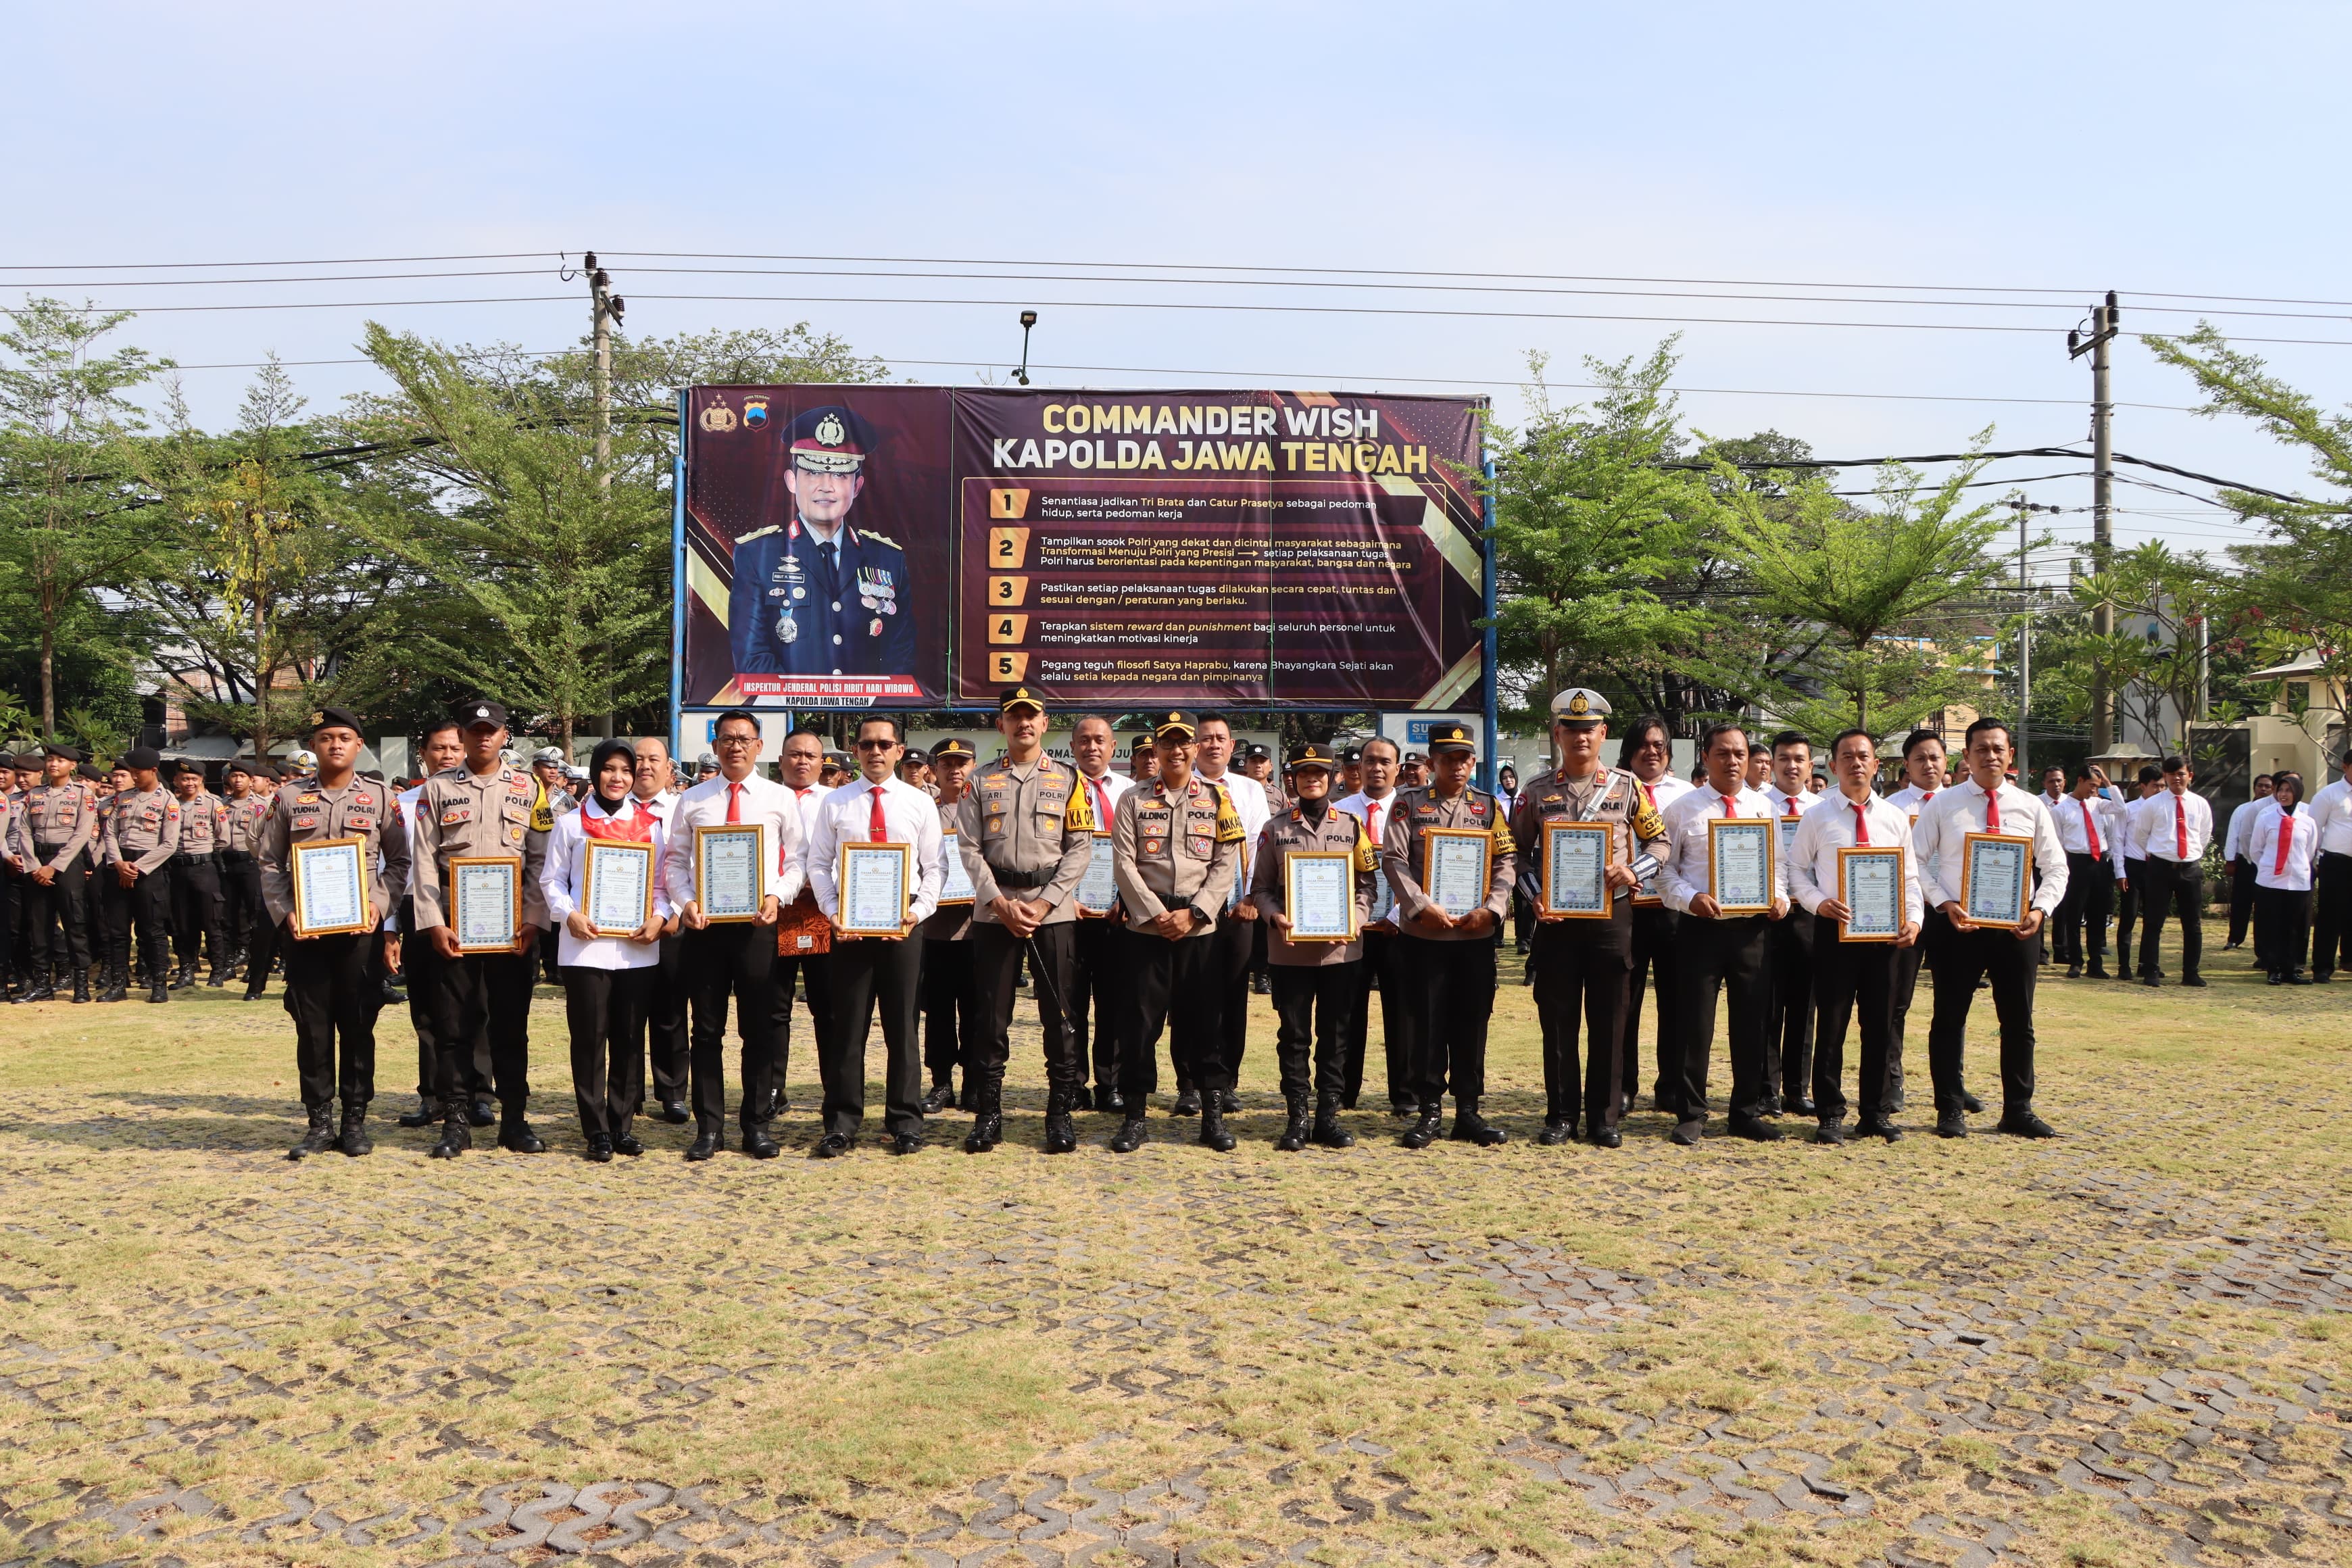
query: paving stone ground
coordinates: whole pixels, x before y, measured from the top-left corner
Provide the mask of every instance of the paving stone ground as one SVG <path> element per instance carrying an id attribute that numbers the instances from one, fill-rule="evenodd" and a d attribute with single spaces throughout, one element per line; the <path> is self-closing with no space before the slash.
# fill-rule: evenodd
<path id="1" fill-rule="evenodd" d="M 1506 1149 L 1399 1150 L 1385 1115 L 1359 1112 L 1355 1150 L 1277 1155 L 1270 1020 L 1258 1005 L 1236 1154 L 1201 1151 L 1172 1120 L 1134 1157 L 1108 1153 L 1108 1118 L 1083 1116 L 1080 1153 L 1044 1156 L 1034 1026 L 1018 1042 L 1013 1142 L 984 1159 L 952 1150 L 964 1119 L 942 1117 L 924 1155 L 808 1162 L 815 1088 L 796 1047 L 785 1158 L 685 1165 L 678 1130 L 652 1128 L 647 1157 L 598 1167 L 577 1157 L 553 992 L 533 1014 L 542 1154 L 425 1161 L 425 1136 L 389 1126 L 406 1096 L 380 1099 L 377 1155 L 291 1164 L 290 1037 L 282 1013 L 211 992 L 169 1007 L 15 1008 L 0 1068 L 14 1112 L 0 1133 L 0 1563 L 1236 1564 L 1255 1563 L 2159 1563 L 2352 1561 L 2352 1162 L 2343 1134 L 2351 988 L 2272 991 L 2229 957 L 2207 993 L 2045 981 L 2042 1111 L 2067 1134 L 2053 1143 L 1927 1136 L 1919 1080 L 1901 1144 L 1668 1146 L 1656 1113 L 1637 1111 L 1622 1151 L 1536 1148 L 1541 1078 L 1528 993 L 1507 984 L 1496 1020 L 1495 1114 L 1517 1136 Z M 382 1076 L 399 1085 L 414 1043 L 388 1011 Z M 1971 1051 L 1976 1078 L 1992 1081 L 1990 1018 Z"/>

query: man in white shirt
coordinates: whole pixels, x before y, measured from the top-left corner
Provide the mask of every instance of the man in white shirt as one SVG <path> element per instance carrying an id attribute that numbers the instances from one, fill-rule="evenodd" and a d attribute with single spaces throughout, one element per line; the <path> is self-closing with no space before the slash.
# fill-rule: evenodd
<path id="1" fill-rule="evenodd" d="M 2248 836 L 2261 807 L 2268 802 L 2275 784 L 2272 774 L 2259 774 L 2252 782 L 2249 802 L 2231 812 L 2224 829 L 2222 858 L 2223 868 L 2230 879 L 2230 918 L 2225 951 L 2242 946 L 2246 937 L 2254 904 L 2255 865 L 2247 853 Z"/>
<path id="2" fill-rule="evenodd" d="M 1888 1112 L 1891 1116 L 1905 1108 L 1906 1049 L 1908 1014 L 1916 996 L 1917 977 L 1923 966 L 1929 963 L 1942 934 L 1943 913 L 1930 901 L 1926 910 L 1920 941 L 1898 953 L 1895 1014 L 1895 1037 L 1889 1067 Z M 1906 736 L 1902 763 L 1905 784 L 1886 796 L 1888 802 L 1906 813 L 1916 841 L 1918 817 L 1927 804 L 1949 785 L 1946 746 L 1938 731 L 1920 729 Z M 1981 1111 L 1981 1104 L 1963 1086 L 1964 1107 L 1972 1114 Z"/>
<path id="3" fill-rule="evenodd" d="M 1811 1090 L 1813 1040 L 1813 919 L 1803 908 L 1792 906 L 1787 917 L 1773 927 L 1768 938 L 1768 965 L 1773 986 L 1766 1068 L 1769 1115 L 1785 1109 L 1800 1116 L 1815 1114 Z M 1809 787 L 1814 761 L 1810 743 L 1800 732 L 1786 729 L 1771 738 L 1769 779 L 1762 791 L 1775 814 L 1779 853 L 1789 858 L 1802 815 L 1822 797 Z"/>
<path id="4" fill-rule="evenodd" d="M 1376 991 L 1381 999 L 1384 1058 L 1391 1112 L 1401 1118 L 1411 1118 L 1417 1110 L 1408 1080 L 1412 1059 L 1412 1010 L 1409 983 L 1401 967 L 1405 950 L 1393 921 L 1393 901 L 1383 875 L 1377 872 L 1371 920 L 1363 930 L 1363 990 L 1349 1019 L 1342 1108 L 1355 1110 L 1360 1090 L 1367 1052 L 1371 996 Z M 1363 743 L 1357 759 L 1363 787 L 1338 801 L 1336 806 L 1363 821 L 1368 839 L 1376 846 L 1381 844 L 1396 799 L 1402 753 L 1394 742 L 1377 737 Z"/>
<path id="5" fill-rule="evenodd" d="M 1621 1114 L 1632 1109 L 1639 1086 L 1639 1042 L 1643 1001 L 1652 980 L 1655 979 L 1657 1071 L 1654 1080 L 1654 1102 L 1658 1110 L 1672 1111 L 1678 1101 L 1681 1079 L 1674 1009 L 1680 997 L 1675 977 L 1682 915 L 1664 905 L 1655 873 L 1638 885 L 1633 897 L 1632 968 L 1624 1021 L 1621 1077 Z M 1633 718 L 1621 743 L 1617 766 L 1633 774 L 1650 805 L 1660 814 L 1694 786 L 1672 772 L 1672 733 L 1663 716 L 1649 712 Z"/>
<path id="6" fill-rule="evenodd" d="M 2352 963 L 2352 746 L 2339 759 L 2339 778 L 2318 790 L 2310 803 L 2317 855 L 2312 916 L 2312 980 L 2326 984 L 2338 966 L 2339 951 L 2347 963 Z"/>
<path id="7" fill-rule="evenodd" d="M 1226 794 L 1241 820 L 1244 834 L 1234 901 L 1211 938 L 1218 944 L 1215 962 L 1224 990 L 1221 1005 L 1224 1068 L 1232 1082 L 1238 1082 L 1246 1040 L 1249 1006 L 1249 973 L 1262 952 L 1256 909 L 1244 895 L 1251 880 L 1251 860 L 1271 809 L 1264 785 L 1229 768 L 1235 746 L 1230 724 L 1223 715 L 1212 711 L 1198 716 L 1196 774 Z M 1227 1089 L 1224 1109 L 1228 1114 L 1239 1111 L 1238 1098 Z M 1186 1110 L 1181 1097 L 1188 1086 L 1180 1081 L 1179 1114 Z"/>
<path id="8" fill-rule="evenodd" d="M 674 930 L 659 941 L 658 958 L 641 1022 L 649 1053 L 652 1081 L 661 1120 L 674 1125 L 688 1121 L 689 1052 L 686 995 L 681 978 L 680 937 Z M 666 741 L 659 737 L 644 737 L 634 742 L 632 797 L 660 824 L 666 835 L 678 795 Z"/>
<path id="9" fill-rule="evenodd" d="M 690 1085 L 697 1135 L 685 1158 L 706 1162 L 716 1155 L 725 1121 L 724 1037 L 730 997 L 741 1042 L 742 1098 L 739 1110 L 742 1149 L 756 1159 L 774 1158 L 781 1151 L 766 1130 L 774 1101 L 773 983 L 777 922 L 782 908 L 794 900 L 804 883 L 798 805 L 789 789 L 757 775 L 760 725 L 753 714 L 738 710 L 721 714 L 714 729 L 719 773 L 685 792 L 673 808 L 662 868 L 666 888 L 681 923 L 681 973 L 690 1002 Z M 755 825 L 760 830 L 758 905 L 751 917 L 712 921 L 697 898 L 697 828 Z"/>
<path id="10" fill-rule="evenodd" d="M 1716 895 L 1708 820 L 1718 817 L 1769 820 L 1776 815 L 1762 793 L 1745 786 L 1751 758 L 1744 728 L 1718 722 L 1704 730 L 1699 742 L 1708 780 L 1673 804 L 1665 812 L 1666 842 L 1660 878 L 1664 903 L 1683 914 L 1678 1046 L 1682 1080 L 1672 1141 L 1691 1147 L 1703 1137 L 1707 1102 L 1707 1081 L 1718 996 L 1729 991 L 1729 1050 L 1733 1079 L 1729 1104 L 1729 1131 L 1758 1142 L 1776 1140 L 1780 1131 L 1765 1119 L 1772 1088 L 1765 1077 L 1769 1043 L 1771 980 L 1768 965 L 1768 928 L 1787 915 L 1786 857 L 1772 855 L 1767 910 L 1726 913 Z"/>
<path id="11" fill-rule="evenodd" d="M 1900 1137 L 1886 1106 L 1886 1067 L 1893 1043 L 1895 984 L 1899 953 L 1916 944 L 1925 904 L 1906 812 L 1874 794 L 1877 753 L 1869 731 L 1856 729 L 1836 736 L 1831 752 L 1838 790 L 1806 809 L 1790 852 L 1788 877 L 1790 897 L 1818 921 L 1813 946 L 1817 1026 L 1811 1091 L 1818 1119 L 1817 1143 L 1844 1142 L 1843 1075 L 1845 1035 L 1857 1012 L 1861 1040 L 1857 1089 L 1859 1132 L 1892 1142 Z M 1845 941 L 1843 925 L 1855 912 L 1844 900 L 1840 866 L 1845 850 L 1896 850 L 1901 856 L 1899 925 L 1889 940 Z"/>
<path id="12" fill-rule="evenodd" d="M 2152 763 L 2140 766 L 2136 790 L 2126 805 L 2119 837 L 2124 860 L 2117 882 L 2117 966 L 2115 978 L 2126 981 L 2133 977 L 2132 937 L 2146 899 L 2142 890 L 2149 880 L 2137 835 L 2140 814 L 2162 790 L 2160 767 Z"/>
<path id="13" fill-rule="evenodd" d="M 2032 1109 L 2034 1088 L 2033 994 L 2044 923 L 2066 893 L 2067 864 L 2055 825 L 2036 797 L 2004 782 L 2012 742 L 2005 722 L 1982 717 L 1969 727 L 1964 746 L 1969 780 L 1943 791 L 1922 809 L 1913 836 L 1925 899 L 1947 919 L 1934 963 L 1934 1011 L 1929 1047 L 1939 1137 L 1964 1137 L 1969 1133 L 1961 1085 L 1968 1018 L 1979 979 L 1989 979 L 1999 1021 L 2004 1106 L 1998 1130 L 2036 1139 L 2056 1134 Z M 1972 923 L 1961 901 L 1969 834 L 1995 834 L 2029 839 L 2034 865 L 2044 868 L 2024 917 L 2016 929 Z"/>
<path id="14" fill-rule="evenodd" d="M 810 1043 L 819 1047 L 827 1035 L 832 990 L 832 963 L 814 890 L 804 879 L 800 893 L 782 917 L 791 934 L 782 942 L 772 976 L 775 1110 L 778 1114 L 791 1110 L 788 1090 L 793 1016 L 796 988 L 805 992 Z M 782 745 L 778 766 L 779 781 L 794 797 L 803 846 L 812 835 L 817 808 L 831 788 L 817 782 L 825 766 L 824 736 L 806 726 L 794 729 Z"/>
<path id="15" fill-rule="evenodd" d="M 945 877 L 943 835 L 937 805 L 929 792 L 895 776 L 904 740 L 896 718 L 868 715 L 860 721 L 855 749 L 862 777 L 830 793 L 817 808 L 803 858 L 820 908 L 835 927 L 832 953 L 833 1004 L 819 1053 L 824 1091 L 824 1132 L 812 1156 L 828 1160 L 850 1151 L 865 1113 L 865 1058 L 873 1014 L 879 1005 L 886 1051 L 886 1125 L 892 1154 L 911 1154 L 923 1147 L 923 1074 L 918 1023 L 922 942 L 916 930 L 934 911 Z M 859 841 L 911 846 L 911 885 L 904 887 L 899 931 L 896 935 L 854 936 L 843 932 L 843 892 L 836 880 L 842 845 Z"/>
<path id="16" fill-rule="evenodd" d="M 1090 1092 L 1081 1083 L 1076 1108 L 1118 1113 L 1126 1108 L 1116 1077 L 1122 1047 L 1120 1034 L 1128 1013 L 1124 923 L 1115 913 L 1095 917 L 1081 910 L 1073 932 L 1072 984 L 1067 1002 L 1077 1059 L 1083 1068 L 1090 1059 L 1094 1084 Z M 1072 752 L 1097 834 L 1092 855 L 1107 868 L 1113 854 L 1108 841 L 1118 799 L 1135 784 L 1111 770 L 1117 742 L 1108 720 L 1098 715 L 1081 716 L 1072 727 Z"/>
<path id="17" fill-rule="evenodd" d="M 2138 973 L 2142 984 L 2154 988 L 2162 983 L 2158 960 L 2161 932 L 2168 911 L 2177 911 L 2181 928 L 2182 985 L 2200 988 L 2208 984 L 2200 973 L 2202 947 L 2201 915 L 2204 900 L 2202 858 L 2211 837 L 2210 805 L 2189 789 L 2194 776 L 2188 758 L 2176 754 L 2164 759 L 2163 791 L 2144 805 L 2134 826 L 2133 840 L 2146 864 Z"/>
<path id="18" fill-rule="evenodd" d="M 2093 979 L 2106 979 L 2107 921 L 2113 907 L 2117 873 L 2123 862 L 2124 811 L 2102 769 L 2092 763 L 2053 810 L 2069 867 L 2068 889 L 2055 913 L 2056 960 L 2066 963 L 2068 978 L 2078 977 L 2086 971 Z M 2128 970 L 2127 960 L 2119 958 L 2119 964 Z"/>

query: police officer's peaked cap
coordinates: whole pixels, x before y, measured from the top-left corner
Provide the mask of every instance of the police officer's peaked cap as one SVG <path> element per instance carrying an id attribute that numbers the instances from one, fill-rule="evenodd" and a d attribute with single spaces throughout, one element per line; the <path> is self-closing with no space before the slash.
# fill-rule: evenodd
<path id="1" fill-rule="evenodd" d="M 825 405 L 802 412 L 786 429 L 786 441 L 795 468 L 817 473 L 855 474 L 879 444 L 879 435 L 866 420 L 844 405 Z"/>
<path id="2" fill-rule="evenodd" d="M 1475 742 L 1467 726 L 1458 722 L 1448 722 L 1432 726 L 1428 741 L 1430 751 L 1436 754 L 1461 752 L 1475 752 Z"/>
<path id="3" fill-rule="evenodd" d="M 1191 713 L 1181 710 L 1168 710 L 1155 720 L 1153 732 L 1156 740 L 1192 741 L 1196 733 L 1196 721 Z"/>
<path id="4" fill-rule="evenodd" d="M 1310 742 L 1297 747 L 1291 752 L 1286 764 L 1288 771 L 1295 772 L 1304 769 L 1319 769 L 1328 773 L 1335 766 L 1335 759 L 1327 748 Z"/>
<path id="5" fill-rule="evenodd" d="M 155 747 L 142 746 L 130 749 L 121 758 L 122 765 L 134 771 L 159 768 L 162 762 L 161 753 Z"/>
<path id="6" fill-rule="evenodd" d="M 1263 760 L 1271 760 L 1273 754 L 1266 746 L 1262 743 L 1254 742 L 1247 746 L 1244 753 L 1244 759 L 1249 761 Z"/>
<path id="7" fill-rule="evenodd" d="M 1129 748 L 1131 753 L 1147 751 L 1152 746 L 1153 737 L 1147 733 L 1134 737 Z"/>
<path id="8" fill-rule="evenodd" d="M 969 742 L 960 738 L 950 738 L 942 741 L 930 750 L 929 756 L 934 763 L 955 758 L 971 759 L 977 755 Z"/>
<path id="9" fill-rule="evenodd" d="M 1570 728 L 1588 728 L 1605 723 L 1612 710 L 1607 700 L 1596 691 L 1581 687 L 1572 687 L 1555 695 L 1550 705 L 1555 723 Z"/>
<path id="10" fill-rule="evenodd" d="M 463 728 L 485 725 L 493 728 L 505 728 L 508 724 L 508 712 L 501 704 L 485 698 L 475 698 L 455 704 L 451 714 Z"/>
<path id="11" fill-rule="evenodd" d="M 541 749 L 533 754 L 533 764 L 547 763 L 564 768 L 568 763 L 562 750 L 551 745 Z"/>
<path id="12" fill-rule="evenodd" d="M 1045 710 L 1045 702 L 1041 694 L 1026 685 L 1017 685 L 1001 689 L 999 700 L 1000 715 L 1024 707 L 1033 709 L 1041 713 Z"/>
<path id="13" fill-rule="evenodd" d="M 1354 765 L 1361 763 L 1363 754 L 1360 747 L 1351 746 L 1347 748 L 1339 753 L 1339 760 L 1343 765 Z"/>

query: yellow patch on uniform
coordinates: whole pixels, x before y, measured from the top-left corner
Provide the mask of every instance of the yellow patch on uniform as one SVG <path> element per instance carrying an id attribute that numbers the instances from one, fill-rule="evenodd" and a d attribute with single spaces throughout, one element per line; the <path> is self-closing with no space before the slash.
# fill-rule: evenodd
<path id="1" fill-rule="evenodd" d="M 1080 781 L 1074 778 L 1067 804 L 1066 822 L 1069 831 L 1096 831 L 1097 826 L 1092 812 L 1091 802 Z"/>
<path id="2" fill-rule="evenodd" d="M 1644 798 L 1637 806 L 1632 821 L 1632 829 L 1635 839 L 1646 841 L 1660 839 L 1665 837 L 1662 814 Z"/>
<path id="3" fill-rule="evenodd" d="M 1358 872 L 1370 872 L 1377 868 L 1377 856 L 1360 821 L 1357 826 L 1354 866 Z"/>
<path id="4" fill-rule="evenodd" d="M 297 795 L 297 805 L 313 805 L 318 803 L 320 796 L 316 794 L 306 793 Z"/>
<path id="5" fill-rule="evenodd" d="M 1236 843 L 1244 841 L 1245 835 L 1242 821 L 1231 803 L 1229 795 L 1221 788 L 1215 791 L 1218 807 L 1216 838 L 1219 843 Z"/>
<path id="6" fill-rule="evenodd" d="M 1514 853 L 1515 843 L 1507 826 L 1497 814 L 1493 825 L 1491 852 L 1497 855 Z"/>

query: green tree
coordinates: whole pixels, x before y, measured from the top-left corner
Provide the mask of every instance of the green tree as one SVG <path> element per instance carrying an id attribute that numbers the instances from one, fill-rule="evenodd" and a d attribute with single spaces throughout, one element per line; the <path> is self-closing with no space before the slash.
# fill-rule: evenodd
<path id="1" fill-rule="evenodd" d="M 2242 586 L 2200 552 L 2178 553 L 2159 540 L 2112 555 L 2108 572 L 2078 578 L 2073 585 L 2073 612 L 2054 627 L 2036 634 L 2037 658 L 2048 662 L 2063 716 L 2071 722 L 2088 722 L 2094 689 L 2103 677 L 2124 731 L 2135 730 L 2160 740 L 2160 749 L 2180 749 L 2209 683 L 2210 651 L 2200 656 L 2201 641 L 2218 641 L 2235 651 L 2242 668 L 2242 643 L 2234 631 Z M 2102 606 L 2111 610 L 2120 625 L 2105 637 L 2095 632 L 2094 616 Z M 2219 717 L 2233 717 L 2235 705 L 2230 702 Z"/>

